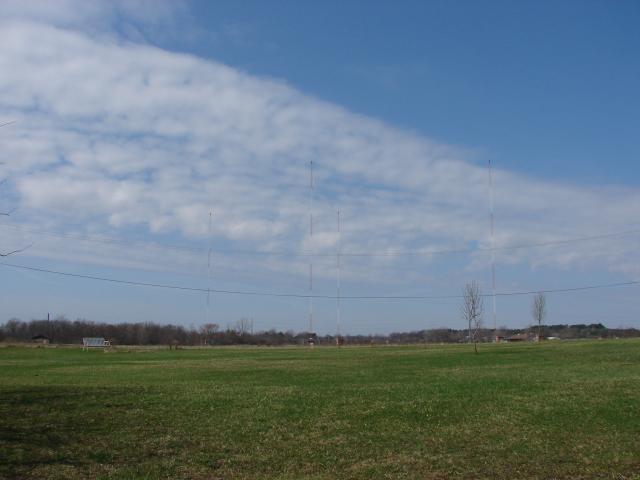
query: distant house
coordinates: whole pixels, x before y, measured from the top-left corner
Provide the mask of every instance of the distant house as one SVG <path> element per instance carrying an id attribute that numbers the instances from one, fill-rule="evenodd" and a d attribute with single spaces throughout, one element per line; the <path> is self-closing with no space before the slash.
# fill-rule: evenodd
<path id="1" fill-rule="evenodd" d="M 528 341 L 530 337 L 526 334 L 515 334 L 505 338 L 504 341 L 509 342 L 519 342 Z"/>
<path id="2" fill-rule="evenodd" d="M 31 339 L 33 343 L 44 344 L 49 344 L 51 340 L 50 338 L 44 335 L 39 334 L 34 336 Z"/>
<path id="3" fill-rule="evenodd" d="M 542 341 L 558 339 L 558 337 L 551 336 L 539 335 L 536 334 L 533 340 L 537 342 L 541 342 Z"/>

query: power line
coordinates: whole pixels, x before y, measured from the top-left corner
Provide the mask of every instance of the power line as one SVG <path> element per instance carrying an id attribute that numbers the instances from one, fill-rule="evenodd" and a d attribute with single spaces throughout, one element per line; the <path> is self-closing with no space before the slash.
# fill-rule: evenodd
<path id="1" fill-rule="evenodd" d="M 497 246 L 493 248 L 489 247 L 481 247 L 454 249 L 384 252 L 341 252 L 340 257 L 388 257 L 411 256 L 425 256 L 513 250 L 567 244 L 611 238 L 630 235 L 640 234 L 640 229 L 632 229 L 623 231 L 586 236 L 531 243 Z M 133 240 L 122 240 L 106 237 L 99 237 L 77 234 L 70 234 L 62 232 L 42 229 L 25 225 L 5 223 L 4 227 L 31 232 L 37 234 L 53 237 L 104 244 L 124 245 L 129 246 L 133 245 L 186 252 L 200 253 L 205 249 L 201 247 L 173 244 L 164 244 Z M 263 250 L 243 250 L 213 248 L 212 252 L 234 255 L 256 255 L 302 257 L 335 257 L 335 252 L 330 253 L 286 251 L 282 250 L 269 251 Z"/>
<path id="2" fill-rule="evenodd" d="M 27 231 L 36 234 L 57 238 L 73 240 L 110 245 L 118 245 L 129 246 L 134 245 L 155 248 L 188 252 L 200 253 L 206 249 L 199 247 L 182 245 L 168 244 L 159 244 L 135 240 L 121 240 L 108 237 L 100 237 L 78 234 L 71 234 L 63 232 L 33 227 L 26 225 L 5 223 L 3 226 L 17 230 Z"/>
<path id="3" fill-rule="evenodd" d="M 94 275 L 79 274 L 10 263 L 0 262 L 0 266 L 4 266 L 19 269 L 67 277 L 106 282 L 125 285 L 158 288 L 205 293 L 209 292 L 213 293 L 250 296 L 329 299 L 337 300 L 337 295 L 327 295 L 266 292 L 245 290 L 230 290 L 190 287 L 178 285 L 125 280 Z M 540 293 L 565 293 L 598 289 L 640 285 L 640 281 L 621 282 L 574 287 L 551 289 L 542 289 L 508 292 L 496 292 L 495 296 L 525 296 Z M 346 299 L 355 300 L 413 300 L 446 299 L 462 299 L 464 295 L 354 295 L 350 296 L 340 295 L 340 300 Z M 491 297 L 492 294 L 481 294 L 482 297 Z"/>
<path id="4" fill-rule="evenodd" d="M 360 256 L 364 257 L 369 256 L 422 256 L 465 253 L 486 252 L 505 250 L 511 250 L 540 247 L 581 242 L 634 234 L 640 234 L 640 229 L 589 236 L 578 237 L 542 242 L 522 244 L 498 246 L 493 248 L 489 247 L 479 247 L 464 249 L 436 250 L 426 251 L 385 252 L 379 253 L 373 253 L 343 252 L 340 256 Z M 326 254 L 330 256 L 336 254 Z"/>

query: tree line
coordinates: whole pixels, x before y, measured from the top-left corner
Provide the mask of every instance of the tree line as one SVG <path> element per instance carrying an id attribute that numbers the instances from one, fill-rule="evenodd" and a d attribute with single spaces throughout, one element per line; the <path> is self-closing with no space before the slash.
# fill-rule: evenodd
<path id="1" fill-rule="evenodd" d="M 243 318 L 222 328 L 217 324 L 211 323 L 198 326 L 187 326 L 151 322 L 135 323 L 99 323 L 83 319 L 71 320 L 61 317 L 50 320 L 38 320 L 22 321 L 18 319 L 11 319 L 0 325 L 0 342 L 30 342 L 42 340 L 58 344 L 81 344 L 83 337 L 103 337 L 115 345 L 183 345 L 187 346 L 258 345 L 273 346 L 306 344 L 311 337 L 307 332 L 279 331 L 274 329 L 254 332 L 252 322 Z M 536 335 L 566 339 L 595 338 L 621 338 L 640 337 L 640 330 L 635 328 L 608 328 L 601 323 L 594 324 L 554 325 L 538 325 L 534 328 L 516 329 L 500 328 L 498 332 L 480 328 L 471 333 L 475 342 L 490 342 L 494 340 L 496 333 L 507 338 L 517 335 L 528 335 L 532 338 Z M 446 343 L 461 343 L 469 341 L 469 329 L 434 328 L 413 331 L 371 335 L 346 335 L 339 338 L 331 335 L 318 336 L 312 335 L 314 343 L 322 345 L 348 344 L 355 345 L 387 344 Z"/>

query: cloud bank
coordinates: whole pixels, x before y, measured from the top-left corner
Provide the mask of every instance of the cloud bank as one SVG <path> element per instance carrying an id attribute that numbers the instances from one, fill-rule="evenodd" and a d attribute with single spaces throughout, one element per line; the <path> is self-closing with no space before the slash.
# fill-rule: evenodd
<path id="1" fill-rule="evenodd" d="M 331 253 L 337 248 L 336 209 L 340 208 L 344 227 L 342 249 L 348 252 L 396 252 L 489 246 L 487 169 L 484 160 L 465 150 L 433 141 L 309 96 L 277 80 L 256 77 L 215 62 L 164 50 L 144 42 L 144 35 L 117 35 L 109 25 L 124 15 L 141 31 L 171 20 L 171 4 L 121 3 L 112 7 L 90 2 L 40 3 L 4 2 L 0 57 L 0 120 L 18 120 L 0 131 L 4 177 L 10 179 L 4 200 L 19 209 L 15 219 L 25 228 L 2 230 L 5 244 L 29 240 L 29 228 L 85 235 L 143 239 L 150 244 L 172 241 L 207 248 L 209 211 L 213 210 L 212 239 L 218 249 Z M 632 229 L 638 223 L 640 192 L 611 186 L 589 188 L 530 178 L 496 168 L 494 172 L 497 245 L 532 243 Z M 580 268 L 613 271 L 629 276 L 638 275 L 637 236 L 632 236 L 558 246 L 501 251 L 498 261 L 528 268 Z M 126 250 L 119 247 L 40 235 L 30 255 L 102 265 L 191 270 L 203 267 L 201 253 L 169 254 L 151 248 Z M 306 275 L 306 259 L 277 256 L 250 257 L 228 254 L 216 259 L 224 268 Z M 427 255 L 418 258 L 380 257 L 359 259 L 345 275 L 370 281 L 372 273 L 394 265 L 409 271 L 404 278 L 429 279 L 423 268 L 435 259 Z M 313 160 L 316 170 L 314 198 L 315 233 L 313 241 L 308 238 L 308 164 Z M 486 268 L 487 252 L 457 259 L 451 268 L 474 270 Z M 318 275 L 333 276 L 332 262 L 319 260 Z M 150 10 L 158 13 L 150 22 L 143 20 Z"/>

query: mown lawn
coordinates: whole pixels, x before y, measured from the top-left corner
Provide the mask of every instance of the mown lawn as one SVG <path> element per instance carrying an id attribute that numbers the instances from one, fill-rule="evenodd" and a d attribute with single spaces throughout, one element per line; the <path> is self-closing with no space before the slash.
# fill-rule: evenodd
<path id="1" fill-rule="evenodd" d="M 0 348 L 0 478 L 135 478 L 246 479 L 493 478 L 640 478 L 640 342 L 623 340 L 515 345 L 482 345 L 478 356 L 467 346 L 324 348 L 239 348 L 104 352 L 56 348 Z"/>

